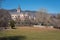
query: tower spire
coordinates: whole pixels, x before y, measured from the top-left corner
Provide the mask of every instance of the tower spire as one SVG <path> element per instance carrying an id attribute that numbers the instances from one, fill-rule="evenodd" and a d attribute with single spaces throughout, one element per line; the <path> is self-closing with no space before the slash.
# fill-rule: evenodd
<path id="1" fill-rule="evenodd" d="M 20 5 L 18 5 L 18 9 L 20 9 Z"/>
<path id="2" fill-rule="evenodd" d="M 20 5 L 18 5 L 17 12 L 20 13 L 21 11 Z"/>

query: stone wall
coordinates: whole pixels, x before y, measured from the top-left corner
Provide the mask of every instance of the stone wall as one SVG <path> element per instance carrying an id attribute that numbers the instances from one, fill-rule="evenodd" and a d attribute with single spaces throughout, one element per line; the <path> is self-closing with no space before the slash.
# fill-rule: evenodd
<path id="1" fill-rule="evenodd" d="M 53 26 L 45 26 L 37 25 L 33 25 L 33 27 L 37 27 L 44 28 L 53 28 Z"/>

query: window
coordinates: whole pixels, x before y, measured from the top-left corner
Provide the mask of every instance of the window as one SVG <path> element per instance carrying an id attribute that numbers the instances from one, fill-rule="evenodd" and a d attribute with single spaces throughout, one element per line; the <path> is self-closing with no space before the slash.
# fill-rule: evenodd
<path id="1" fill-rule="evenodd" d="M 13 15 L 12 17 L 14 17 Z"/>

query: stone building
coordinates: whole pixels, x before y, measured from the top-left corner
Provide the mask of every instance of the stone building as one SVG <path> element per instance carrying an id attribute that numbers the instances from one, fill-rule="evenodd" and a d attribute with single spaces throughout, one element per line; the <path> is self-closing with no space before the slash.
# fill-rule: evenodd
<path id="1" fill-rule="evenodd" d="M 10 12 L 11 16 L 11 17 L 13 20 L 18 22 L 19 23 L 22 21 L 24 21 L 28 19 L 29 20 L 34 19 L 36 18 L 32 15 L 31 15 L 27 12 L 23 13 L 21 10 L 20 6 L 19 5 L 16 12 Z"/>

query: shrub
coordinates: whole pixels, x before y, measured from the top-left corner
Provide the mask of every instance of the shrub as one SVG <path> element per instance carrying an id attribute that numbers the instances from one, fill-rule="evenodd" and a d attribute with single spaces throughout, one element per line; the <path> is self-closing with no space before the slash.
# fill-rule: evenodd
<path id="1" fill-rule="evenodd" d="M 15 29 L 15 21 L 13 20 L 11 20 L 10 23 L 11 28 L 14 29 Z"/>

